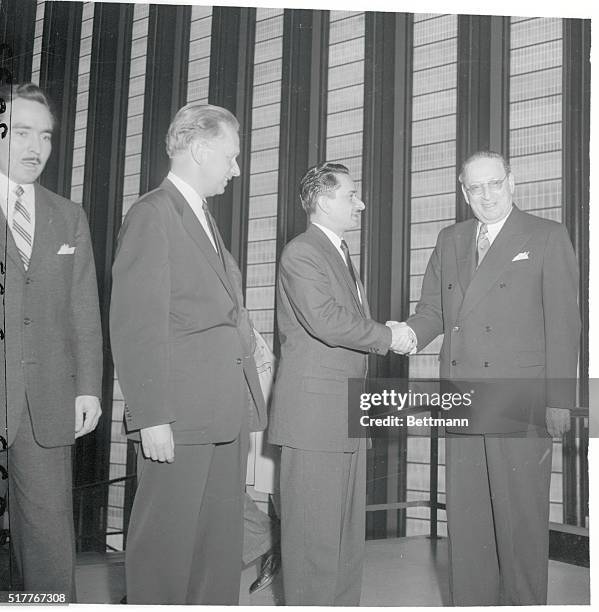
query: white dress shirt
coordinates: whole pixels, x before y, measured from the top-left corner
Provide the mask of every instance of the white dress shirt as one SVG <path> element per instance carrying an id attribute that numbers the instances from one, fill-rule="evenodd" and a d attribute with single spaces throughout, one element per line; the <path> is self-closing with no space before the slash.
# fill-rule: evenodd
<path id="1" fill-rule="evenodd" d="M 172 171 L 167 174 L 167 179 L 171 181 L 183 196 L 200 222 L 207 236 L 216 252 L 218 253 L 218 249 L 215 242 L 215 238 L 213 235 L 205 213 L 203 207 L 205 200 L 185 181 L 176 175 Z"/>
<path id="2" fill-rule="evenodd" d="M 312 224 L 319 228 L 329 239 L 333 245 L 339 253 L 342 259 L 346 266 L 348 265 L 344 254 L 341 248 L 342 237 L 340 237 L 334 232 L 328 228 L 318 223 L 312 222 Z M 361 294 L 360 289 L 356 282 L 356 287 L 359 299 L 361 304 L 363 303 Z"/>

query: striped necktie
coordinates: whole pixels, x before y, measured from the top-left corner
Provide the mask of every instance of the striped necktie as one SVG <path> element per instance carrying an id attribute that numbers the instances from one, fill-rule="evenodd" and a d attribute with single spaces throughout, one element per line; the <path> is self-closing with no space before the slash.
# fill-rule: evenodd
<path id="1" fill-rule="evenodd" d="M 21 185 L 17 185 L 14 191 L 16 198 L 14 205 L 14 209 L 12 223 L 12 233 L 16 246 L 25 268 L 27 270 L 29 266 L 31 256 L 33 239 L 32 236 L 33 232 L 31 215 L 25 204 L 21 199 L 24 193 L 24 191 Z"/>
<path id="2" fill-rule="evenodd" d="M 477 242 L 477 266 L 479 266 L 486 255 L 490 247 L 490 242 L 488 236 L 488 231 L 487 224 L 483 223 L 480 228 L 478 237 Z"/>

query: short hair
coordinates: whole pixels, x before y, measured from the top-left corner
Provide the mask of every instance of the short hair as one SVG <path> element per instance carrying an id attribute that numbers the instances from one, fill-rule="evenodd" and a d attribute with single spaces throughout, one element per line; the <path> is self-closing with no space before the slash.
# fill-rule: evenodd
<path id="1" fill-rule="evenodd" d="M 340 174 L 350 175 L 349 169 L 345 166 L 341 164 L 328 162 L 321 162 L 307 170 L 300 182 L 299 194 L 302 207 L 308 216 L 315 212 L 318 197 L 324 194 L 328 195 L 329 193 L 338 189 L 339 185 L 336 176 Z"/>
<path id="2" fill-rule="evenodd" d="M 194 103 L 190 103 L 181 108 L 176 114 L 169 127 L 166 138 L 166 151 L 169 157 L 172 158 L 185 151 L 194 140 L 210 141 L 223 134 L 223 126 L 227 126 L 237 133 L 239 129 L 239 122 L 231 112 L 224 108 L 214 105 Z"/>
<path id="3" fill-rule="evenodd" d="M 55 126 L 56 120 L 49 101 L 43 90 L 33 83 L 29 82 L 20 84 L 6 84 L 0 85 L 0 97 L 6 105 L 12 103 L 18 99 L 24 99 L 37 102 L 46 107 L 51 117 L 53 127 Z"/>
<path id="4" fill-rule="evenodd" d="M 464 175 L 468 165 L 480 159 L 494 159 L 501 162 L 507 176 L 511 171 L 511 167 L 509 161 L 502 154 L 489 150 L 482 150 L 474 153 L 467 158 L 462 164 L 458 178 L 459 182 L 463 184 Z"/>

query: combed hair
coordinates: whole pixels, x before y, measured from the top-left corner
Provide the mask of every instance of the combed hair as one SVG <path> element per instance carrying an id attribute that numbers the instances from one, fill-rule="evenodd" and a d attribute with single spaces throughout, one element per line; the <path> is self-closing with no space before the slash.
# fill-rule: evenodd
<path id="1" fill-rule="evenodd" d="M 322 195 L 336 190 L 339 186 L 336 175 L 342 174 L 349 175 L 349 171 L 347 167 L 337 163 L 323 162 L 308 169 L 300 181 L 299 195 L 302 206 L 308 216 L 315 212 L 317 204 L 318 197 Z"/>
<path id="2" fill-rule="evenodd" d="M 222 126 L 226 125 L 236 132 L 239 130 L 239 122 L 231 112 L 222 107 L 206 104 L 190 103 L 180 109 L 175 116 L 169 127 L 166 138 L 166 150 L 170 159 L 187 149 L 194 140 L 210 141 L 222 135 Z"/>
<path id="3" fill-rule="evenodd" d="M 43 90 L 33 83 L 29 82 L 21 84 L 6 84 L 0 85 L 0 97 L 5 104 L 9 104 L 19 99 L 24 99 L 37 102 L 46 107 L 51 116 L 54 127 L 56 120 L 49 101 Z"/>
<path id="4" fill-rule="evenodd" d="M 482 150 L 474 153 L 467 158 L 462 164 L 458 178 L 459 182 L 462 183 L 467 166 L 479 159 L 495 159 L 501 162 L 507 176 L 511 171 L 511 167 L 509 162 L 502 154 L 489 150 Z"/>

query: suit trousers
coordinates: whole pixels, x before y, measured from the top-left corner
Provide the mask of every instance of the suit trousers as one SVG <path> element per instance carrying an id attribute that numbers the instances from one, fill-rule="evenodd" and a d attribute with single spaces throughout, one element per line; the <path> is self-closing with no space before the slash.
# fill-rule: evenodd
<path id="1" fill-rule="evenodd" d="M 532 430 L 524 435 L 460 435 L 448 434 L 446 438 L 446 475 L 450 568 L 450 588 L 454 606 L 475 605 L 545 605 L 547 595 L 549 511 L 549 492 L 552 458 L 552 441 L 543 430 Z"/>
<path id="2" fill-rule="evenodd" d="M 285 601 L 286 605 L 318 605 L 357 606 L 360 602 L 365 536 L 366 454 L 365 440 L 361 440 L 357 452 L 328 452 L 304 450 L 283 446 L 281 458 L 281 548 Z"/>
<path id="3" fill-rule="evenodd" d="M 145 459 L 138 444 L 138 485 L 133 506 L 127 539 L 126 562 L 127 600 L 129 604 L 197 604 L 238 605 L 242 562 L 243 510 L 248 439 L 246 426 L 234 441 L 227 443 L 196 445 L 176 445 L 174 462 L 169 464 Z"/>
<path id="4" fill-rule="evenodd" d="M 40 446 L 35 439 L 28 408 L 25 404 L 14 442 L 8 451 L 1 453 L 1 460 L 8 472 L 8 501 L 9 523 L 12 548 L 17 566 L 17 572 L 22 576 L 24 591 L 64 593 L 67 601 L 75 602 L 75 545 L 72 503 L 72 446 L 48 448 Z"/>

